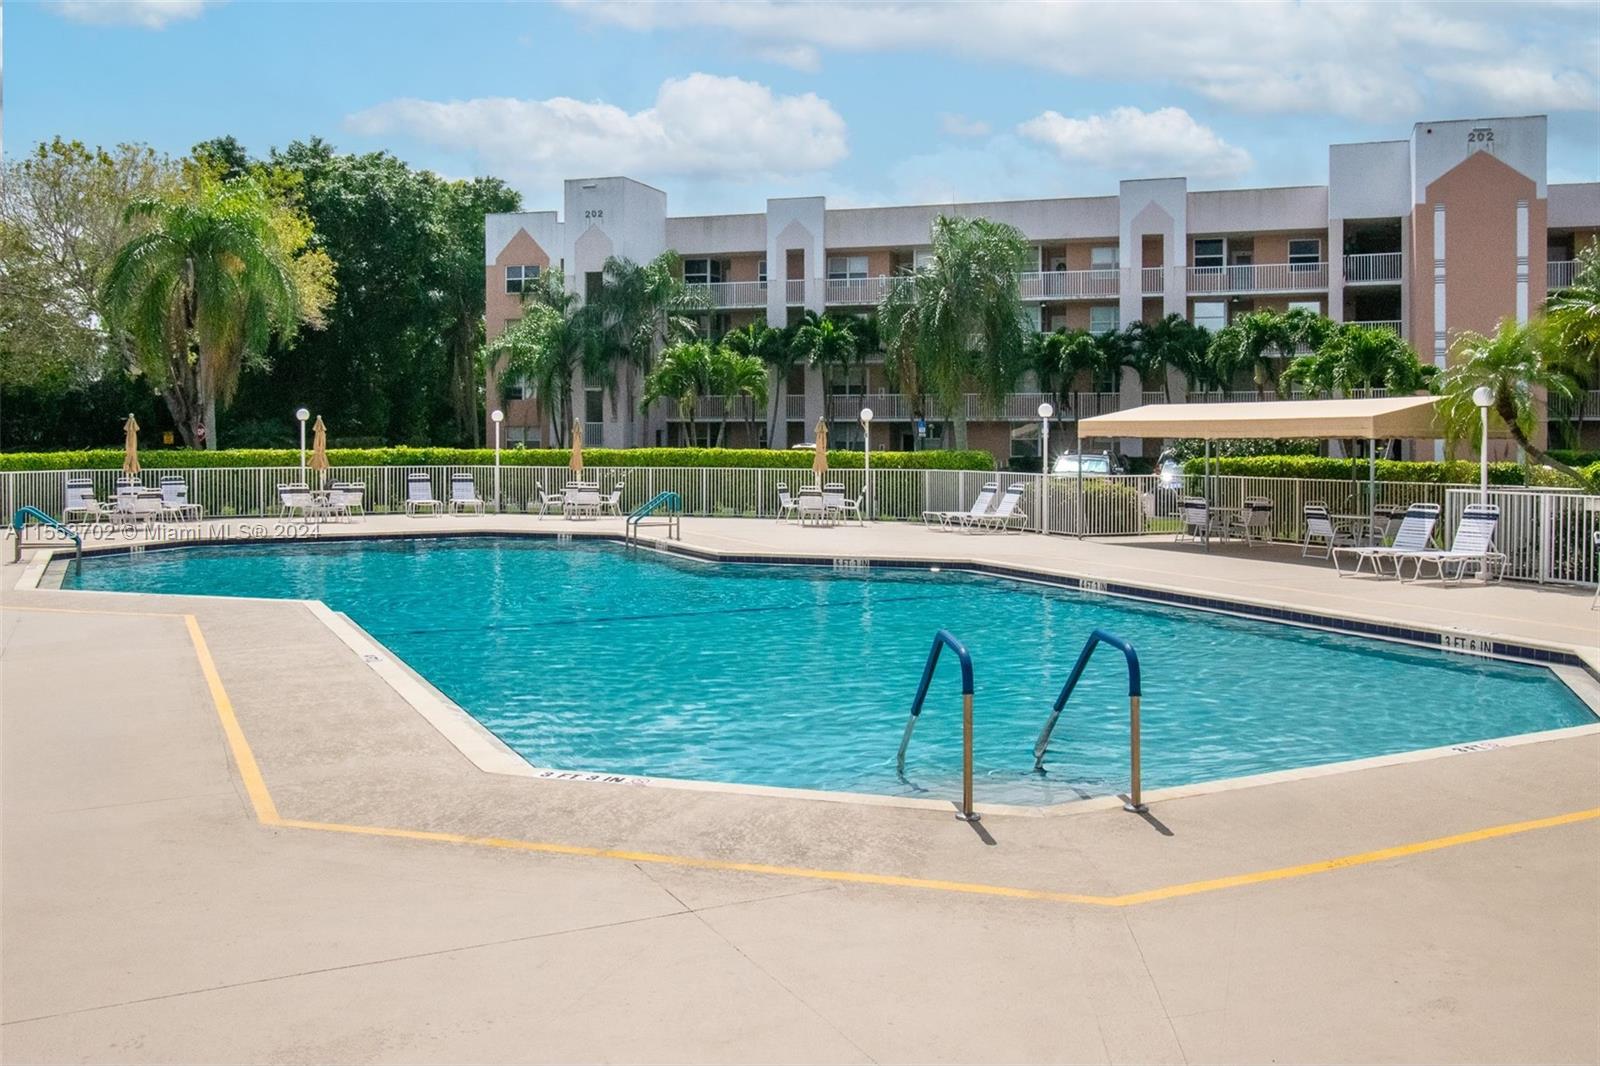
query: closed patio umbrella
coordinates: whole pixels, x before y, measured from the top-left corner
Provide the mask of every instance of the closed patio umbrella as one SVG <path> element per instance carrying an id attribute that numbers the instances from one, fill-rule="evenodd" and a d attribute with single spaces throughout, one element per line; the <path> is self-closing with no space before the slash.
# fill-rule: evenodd
<path id="1" fill-rule="evenodd" d="M 309 468 L 319 474 L 319 485 L 326 480 L 326 475 L 331 466 L 327 454 L 326 428 L 322 418 L 319 414 L 314 424 L 314 440 L 312 453 L 309 462 Z"/>
<path id="2" fill-rule="evenodd" d="M 573 420 L 571 454 L 569 464 L 570 470 L 576 475 L 582 473 L 584 462 L 582 451 L 583 445 L 582 427 L 580 422 Z"/>
<path id="3" fill-rule="evenodd" d="M 817 485 L 821 487 L 823 475 L 828 471 L 827 449 L 828 445 L 828 432 L 825 419 L 819 419 L 816 429 L 813 469 L 817 476 Z"/>
<path id="4" fill-rule="evenodd" d="M 131 476 L 137 475 L 141 470 L 138 458 L 138 441 L 137 436 L 139 428 L 134 416 L 131 412 L 124 425 L 125 435 L 125 455 L 122 469 L 124 474 Z"/>

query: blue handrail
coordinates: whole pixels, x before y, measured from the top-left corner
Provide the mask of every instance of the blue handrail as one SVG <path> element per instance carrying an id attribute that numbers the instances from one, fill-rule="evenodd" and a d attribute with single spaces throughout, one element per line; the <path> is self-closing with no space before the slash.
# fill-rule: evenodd
<path id="1" fill-rule="evenodd" d="M 958 817 L 968 821 L 978 821 L 980 816 L 973 812 L 972 785 L 973 770 L 972 715 L 974 688 L 972 660 L 965 646 L 946 630 L 940 629 L 935 634 L 897 755 L 898 774 L 904 778 L 906 752 L 915 726 L 920 716 L 941 651 L 948 646 L 959 659 L 963 702 L 963 803 Z"/>
<path id="2" fill-rule="evenodd" d="M 670 504 L 674 510 L 682 511 L 682 502 L 680 494 L 671 490 L 658 493 L 647 502 L 631 512 L 629 516 L 630 520 L 646 517 L 662 506 Z"/>
<path id="3" fill-rule="evenodd" d="M 75 561 L 81 571 L 82 545 L 82 536 L 62 522 L 32 506 L 23 506 L 14 513 L 12 521 L 15 542 L 13 562 L 20 562 L 22 547 L 22 534 L 29 518 L 35 519 L 39 523 L 59 531 L 72 540 L 76 546 Z"/>
<path id="4" fill-rule="evenodd" d="M 637 539 L 637 529 L 647 517 L 664 508 L 667 520 L 667 534 L 669 539 L 681 539 L 680 519 L 683 508 L 682 498 L 677 491 L 660 491 L 646 503 L 630 513 L 625 522 L 625 542 Z"/>
<path id="5" fill-rule="evenodd" d="M 1123 805 L 1130 811 L 1145 811 L 1141 796 L 1140 705 L 1142 693 L 1140 665 L 1136 651 L 1129 642 L 1104 630 L 1095 629 L 1085 643 L 1073 669 L 1055 702 L 1052 712 L 1034 745 L 1035 771 L 1041 770 L 1050 739 L 1064 707 L 1085 669 L 1096 647 L 1103 642 L 1123 652 L 1127 663 L 1130 716 L 1130 758 L 1131 780 L 1129 801 Z"/>

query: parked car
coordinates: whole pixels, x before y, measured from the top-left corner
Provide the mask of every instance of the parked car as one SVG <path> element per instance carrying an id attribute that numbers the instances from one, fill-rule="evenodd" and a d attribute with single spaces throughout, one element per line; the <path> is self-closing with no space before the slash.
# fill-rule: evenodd
<path id="1" fill-rule="evenodd" d="M 1102 477 L 1125 473 L 1123 465 L 1109 453 L 1091 454 L 1064 453 L 1056 458 L 1051 471 L 1052 476 L 1069 478 L 1084 477 Z"/>

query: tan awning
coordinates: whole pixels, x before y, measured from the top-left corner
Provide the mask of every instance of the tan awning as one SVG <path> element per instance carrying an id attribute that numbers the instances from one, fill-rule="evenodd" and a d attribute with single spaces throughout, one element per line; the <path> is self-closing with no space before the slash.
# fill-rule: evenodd
<path id="1" fill-rule="evenodd" d="M 1437 397 L 1427 395 L 1363 399 L 1340 399 L 1257 402 L 1154 404 L 1080 420 L 1078 427 L 1081 438 L 1137 437 L 1211 439 L 1345 438 L 1368 439 L 1415 438 L 1430 439 L 1443 437 L 1443 427 L 1435 412 Z"/>

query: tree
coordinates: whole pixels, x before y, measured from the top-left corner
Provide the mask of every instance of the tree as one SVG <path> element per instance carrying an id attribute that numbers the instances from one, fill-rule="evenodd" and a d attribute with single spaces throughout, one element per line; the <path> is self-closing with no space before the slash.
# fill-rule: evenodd
<path id="1" fill-rule="evenodd" d="M 768 325 L 762 321 L 753 321 L 745 326 L 732 330 L 722 338 L 722 344 L 736 355 L 755 358 L 772 372 L 773 387 L 770 391 L 772 402 L 767 415 L 768 440 L 775 440 L 790 371 L 802 361 L 802 356 L 785 331 Z"/>
<path id="2" fill-rule="evenodd" d="M 1171 314 L 1152 323 L 1136 321 L 1127 328 L 1144 377 L 1161 380 L 1163 391 L 1170 403 L 1172 399 L 1165 371 L 1171 369 L 1183 375 L 1188 391 L 1209 387 L 1215 379 L 1206 355 L 1210 340 L 1209 332 L 1178 314 Z"/>
<path id="3" fill-rule="evenodd" d="M 564 446 L 573 415 L 572 384 L 576 371 L 593 367 L 600 353 L 599 331 L 593 310 L 579 305 L 575 294 L 567 292 L 560 270 L 543 274 L 537 283 L 523 292 L 524 315 L 493 340 L 480 348 L 476 372 L 481 375 L 492 365 L 502 383 L 525 380 L 551 422 L 555 446 Z"/>
<path id="4" fill-rule="evenodd" d="M 794 333 L 792 344 L 801 357 L 820 373 L 830 416 L 833 383 L 841 376 L 847 376 L 861 352 L 852 320 L 833 316 L 820 316 L 808 311 L 806 317 Z"/>
<path id="5" fill-rule="evenodd" d="M 726 345 L 717 345 L 712 349 L 709 370 L 711 391 L 725 399 L 717 440 L 718 447 L 725 443 L 728 414 L 742 399 L 745 403 L 747 429 L 753 442 L 754 437 L 755 411 L 759 405 L 764 407 L 767 396 L 767 369 L 761 358 L 741 354 Z"/>
<path id="6" fill-rule="evenodd" d="M 694 316 L 709 307 L 709 298 L 702 290 L 683 283 L 681 263 L 676 253 L 669 250 L 641 266 L 626 258 L 608 257 L 603 266 L 600 291 L 592 296 L 601 325 L 605 355 L 599 368 L 598 378 L 615 393 L 620 383 L 624 396 L 621 409 L 630 410 L 633 375 L 649 375 L 657 349 L 687 341 L 698 333 Z M 633 445 L 634 429 L 630 426 L 628 445 Z"/>
<path id="7" fill-rule="evenodd" d="M 1214 376 L 1226 386 L 1243 373 L 1248 373 L 1259 395 L 1275 384 L 1280 365 L 1295 349 L 1296 343 L 1293 327 L 1284 316 L 1271 311 L 1256 311 L 1241 316 L 1213 336 L 1208 352 Z"/>
<path id="8" fill-rule="evenodd" d="M 1593 241 L 1578 253 L 1573 285 L 1550 297 L 1547 303 L 1544 319 L 1548 348 L 1553 359 L 1561 361 L 1572 375 L 1588 381 L 1592 386 L 1600 384 L 1600 241 Z"/>
<path id="9" fill-rule="evenodd" d="M 954 424 L 956 448 L 966 447 L 965 390 L 974 387 L 984 402 L 997 407 L 1023 363 L 1024 337 L 1019 275 L 1026 268 L 1031 246 L 1014 227 L 981 218 L 938 217 L 931 231 L 932 254 L 929 260 L 889 290 L 878 311 L 886 350 L 900 382 L 913 381 L 919 393 L 932 399 Z"/>
<path id="10" fill-rule="evenodd" d="M 1537 325 L 1521 325 L 1506 317 L 1492 337 L 1470 331 L 1460 334 L 1451 347 L 1451 365 L 1433 379 L 1433 389 L 1440 397 L 1439 408 L 1450 441 L 1478 441 L 1480 414 L 1473 394 L 1480 386 L 1490 390 L 1491 408 L 1525 452 L 1537 462 L 1552 467 L 1581 485 L 1588 485 L 1581 473 L 1553 458 L 1531 441 L 1542 411 L 1539 393 L 1569 399 L 1577 393 L 1576 383 L 1559 361 L 1550 359 L 1544 344 L 1547 339 Z"/>
<path id="11" fill-rule="evenodd" d="M 1336 392 L 1348 395 L 1355 391 L 1383 387 L 1394 393 L 1413 393 L 1425 387 L 1436 371 L 1435 367 L 1422 364 L 1411 347 L 1391 329 L 1345 324 L 1328 333 L 1314 352 L 1296 357 L 1282 373 L 1279 380 L 1282 385 L 1300 385 L 1309 392 L 1326 395 Z"/>
<path id="12" fill-rule="evenodd" d="M 685 444 L 696 444 L 694 430 L 697 399 L 712 392 L 712 347 L 702 340 L 671 345 L 662 350 L 650 372 L 644 378 L 640 409 L 647 409 L 653 403 L 669 400 L 677 403 L 686 436 Z"/>
<path id="13" fill-rule="evenodd" d="M 485 215 L 513 211 L 520 207 L 520 195 L 496 178 L 481 177 L 439 184 L 437 212 L 442 237 L 434 252 L 440 283 L 440 307 L 450 378 L 450 393 L 457 439 L 478 445 L 482 426 L 477 398 L 479 380 L 475 355 L 484 338 L 485 292 L 483 259 Z"/>
<path id="14" fill-rule="evenodd" d="M 128 217 L 148 220 L 150 228 L 122 245 L 104 278 L 103 300 L 112 324 L 127 335 L 144 371 L 161 390 L 177 426 L 191 445 L 203 425 L 206 447 L 218 447 L 217 408 L 232 401 L 245 363 L 264 360 L 272 336 L 292 336 L 302 321 L 317 321 L 329 292 L 314 292 L 301 278 L 323 275 L 327 257 L 306 248 L 310 225 L 302 219 L 286 218 L 258 180 L 249 176 L 222 181 L 202 171 L 182 195 L 136 200 L 128 209 Z M 297 271 L 295 259 L 319 259 L 313 271 Z"/>

